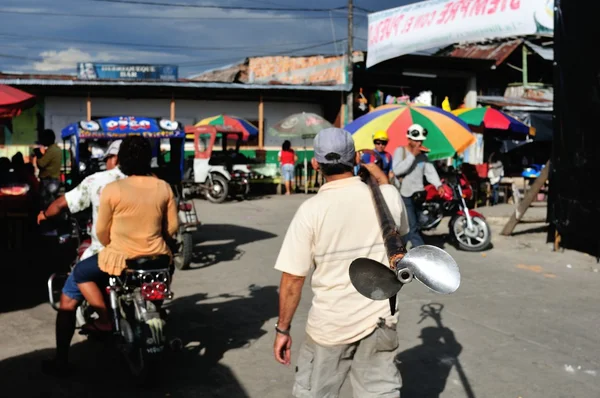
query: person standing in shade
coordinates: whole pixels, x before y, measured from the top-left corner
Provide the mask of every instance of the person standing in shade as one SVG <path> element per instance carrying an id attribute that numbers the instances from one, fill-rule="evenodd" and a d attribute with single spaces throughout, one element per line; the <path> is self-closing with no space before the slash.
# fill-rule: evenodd
<path id="1" fill-rule="evenodd" d="M 282 175 L 286 191 L 286 195 L 291 195 L 292 187 L 292 182 L 294 179 L 295 163 L 297 160 L 297 156 L 294 151 L 291 147 L 291 143 L 288 139 L 283 144 L 281 150 L 278 155 L 278 160 L 281 166 Z"/>
<path id="2" fill-rule="evenodd" d="M 55 144 L 55 133 L 50 129 L 45 129 L 40 138 L 40 144 L 47 149 L 43 154 L 39 148 L 34 149 L 34 153 L 37 159 L 37 166 L 39 170 L 39 176 L 41 188 L 42 205 L 45 209 L 57 196 L 60 184 L 61 159 L 62 153 L 61 149 Z"/>
<path id="3" fill-rule="evenodd" d="M 504 169 L 503 164 L 498 157 L 496 153 L 492 153 L 488 160 L 488 179 L 489 179 L 492 191 L 492 198 L 491 205 L 493 206 L 498 204 L 499 198 L 499 186 L 500 182 L 504 175 Z"/>

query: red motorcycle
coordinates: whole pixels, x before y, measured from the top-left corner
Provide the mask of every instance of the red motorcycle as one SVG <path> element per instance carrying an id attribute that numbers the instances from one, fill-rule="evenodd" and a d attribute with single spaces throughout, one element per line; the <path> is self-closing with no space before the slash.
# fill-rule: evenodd
<path id="1" fill-rule="evenodd" d="M 473 198 L 473 189 L 464 174 L 458 173 L 442 179 L 444 195 L 440 196 L 437 189 L 432 185 L 426 185 L 425 190 L 416 195 L 415 200 L 420 231 L 432 230 L 437 227 L 445 216 L 450 216 L 449 233 L 451 238 L 461 250 L 475 252 L 482 251 L 488 248 L 491 242 L 491 230 L 483 215 L 476 211 L 468 208 L 467 202 Z"/>

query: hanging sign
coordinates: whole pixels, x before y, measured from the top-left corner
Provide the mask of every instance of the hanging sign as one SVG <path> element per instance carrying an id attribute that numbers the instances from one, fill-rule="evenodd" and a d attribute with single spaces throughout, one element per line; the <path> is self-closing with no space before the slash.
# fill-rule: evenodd
<path id="1" fill-rule="evenodd" d="M 447 46 L 455 43 L 484 41 L 483 40 L 533 34 L 552 34 L 554 29 L 554 0 L 430 0 L 370 14 L 368 18 L 368 50 L 366 64 L 367 68 L 386 60 L 410 53 Z"/>
<path id="2" fill-rule="evenodd" d="M 91 63 L 78 63 L 77 67 L 78 71 L 78 78 L 82 80 L 101 80 L 105 79 L 114 80 L 155 81 L 177 81 L 178 77 L 178 67 L 173 65 L 117 64 Z"/>

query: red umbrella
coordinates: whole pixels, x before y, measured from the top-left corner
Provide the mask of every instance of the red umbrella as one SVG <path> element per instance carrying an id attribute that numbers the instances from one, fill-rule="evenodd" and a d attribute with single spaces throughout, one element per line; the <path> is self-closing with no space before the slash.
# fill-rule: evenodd
<path id="1" fill-rule="evenodd" d="M 10 118 L 18 116 L 22 111 L 34 105 L 35 101 L 35 96 L 15 88 L 5 85 L 0 85 L 0 118 Z"/>

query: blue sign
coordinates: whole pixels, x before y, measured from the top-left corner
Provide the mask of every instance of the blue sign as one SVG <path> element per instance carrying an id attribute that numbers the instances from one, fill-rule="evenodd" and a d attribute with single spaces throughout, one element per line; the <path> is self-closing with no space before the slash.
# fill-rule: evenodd
<path id="1" fill-rule="evenodd" d="M 85 139 L 116 139 L 123 138 L 129 135 L 139 135 L 149 138 L 182 138 L 186 136 L 182 126 L 179 122 L 166 119 L 159 119 L 143 117 L 123 116 L 119 116 L 78 122 L 66 127 L 61 134 L 63 139 L 73 136 Z"/>
<path id="2" fill-rule="evenodd" d="M 78 71 L 78 78 L 81 80 L 99 80 L 106 79 L 110 80 L 157 81 L 177 81 L 178 77 L 178 67 L 173 65 L 156 65 L 134 64 L 110 64 L 88 63 L 78 63 L 77 67 Z"/>

